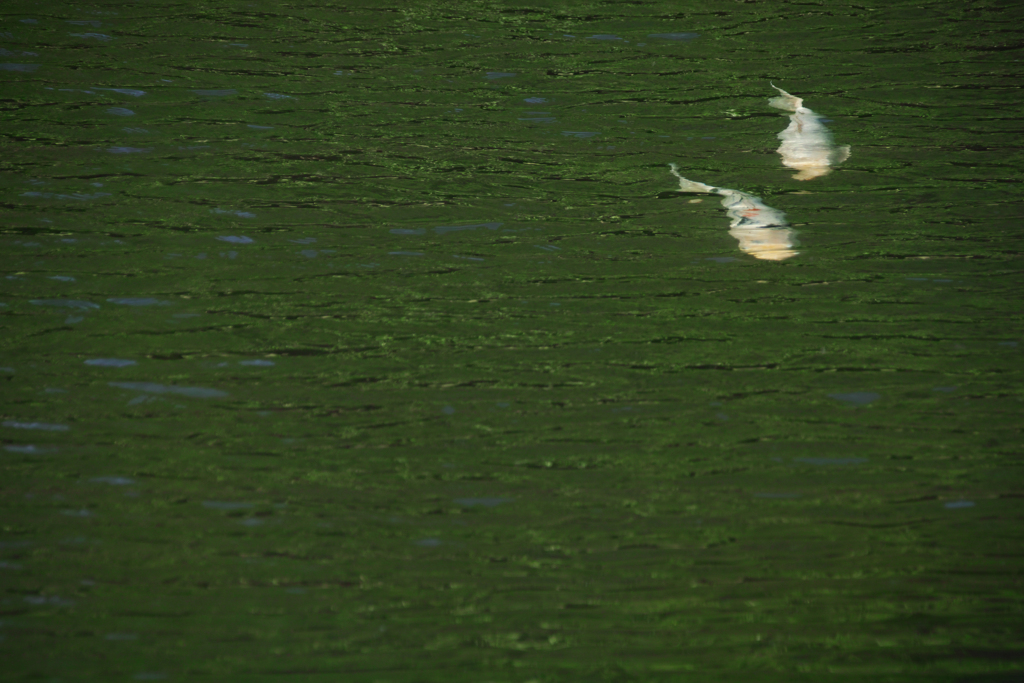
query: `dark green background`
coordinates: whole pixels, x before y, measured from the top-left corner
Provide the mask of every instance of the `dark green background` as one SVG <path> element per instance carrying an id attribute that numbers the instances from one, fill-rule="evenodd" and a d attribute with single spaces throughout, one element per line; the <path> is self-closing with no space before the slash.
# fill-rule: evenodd
<path id="1" fill-rule="evenodd" d="M 64 682 L 153 680 L 537 683 L 561 681 L 814 681 L 831 672 L 851 681 L 1010 681 L 1021 675 L 1021 222 L 1021 6 L 1012 2 L 657 2 L 33 3 L 11 0 L 0 6 L 0 56 L 1 66 L 2 327 L 0 645 L 5 679 Z M 782 262 L 761 262 L 739 252 L 718 197 L 679 194 L 670 161 L 689 179 L 752 193 L 786 214 L 799 233 L 801 256 Z M 795 182 L 774 151 L 788 118 L 768 105 L 772 82 L 805 99 L 853 154 L 833 175 Z M 699 33 L 684 41 L 649 34 Z"/>

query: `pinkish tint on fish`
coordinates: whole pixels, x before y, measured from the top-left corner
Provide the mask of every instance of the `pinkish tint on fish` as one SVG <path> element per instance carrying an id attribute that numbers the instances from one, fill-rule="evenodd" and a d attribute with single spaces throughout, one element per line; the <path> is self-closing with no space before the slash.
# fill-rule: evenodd
<path id="1" fill-rule="evenodd" d="M 757 259 L 779 261 L 795 256 L 800 252 L 793 250 L 798 244 L 795 231 L 787 227 L 784 213 L 766 205 L 758 197 L 733 189 L 715 187 L 686 179 L 678 173 L 678 167 L 674 164 L 670 164 L 671 171 L 679 180 L 681 192 L 713 193 L 723 197 L 722 204 L 727 210 L 727 216 L 731 218 L 729 234 L 739 241 L 739 249 Z"/>

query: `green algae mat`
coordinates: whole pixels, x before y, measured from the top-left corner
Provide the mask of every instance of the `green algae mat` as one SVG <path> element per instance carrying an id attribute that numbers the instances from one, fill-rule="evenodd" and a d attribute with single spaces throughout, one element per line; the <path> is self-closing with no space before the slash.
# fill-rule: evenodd
<path id="1" fill-rule="evenodd" d="M 1022 398 L 1021 9 L 1010 2 L 496 2 L 9 2 L 0 7 L 0 284 L 0 502 L 0 648 L 4 681 L 341 681 L 354 683 L 785 682 L 1019 681 L 1024 672 L 1022 597 Z"/>

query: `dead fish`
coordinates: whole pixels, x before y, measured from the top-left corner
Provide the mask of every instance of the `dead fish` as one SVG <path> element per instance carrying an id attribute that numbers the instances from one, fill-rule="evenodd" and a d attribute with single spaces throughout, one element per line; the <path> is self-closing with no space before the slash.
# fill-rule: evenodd
<path id="1" fill-rule="evenodd" d="M 796 97 L 772 84 L 781 96 L 769 99 L 769 105 L 782 110 L 792 112 L 789 126 L 777 136 L 783 142 L 778 150 L 785 166 L 799 171 L 793 178 L 799 180 L 808 180 L 826 175 L 831 172 L 832 168 L 847 159 L 850 153 L 850 146 L 837 147 L 833 142 L 831 132 L 822 124 L 820 116 L 804 106 L 801 98 Z"/>
<path id="2" fill-rule="evenodd" d="M 670 164 L 671 172 L 679 179 L 681 192 L 696 192 L 717 194 L 723 197 L 722 203 L 731 219 L 729 234 L 738 240 L 740 250 L 759 259 L 779 261 L 795 256 L 799 253 L 792 248 L 798 245 L 795 231 L 787 227 L 784 213 L 766 205 L 757 197 L 737 190 L 715 187 L 686 179 L 678 173 L 678 167 L 674 164 Z"/>

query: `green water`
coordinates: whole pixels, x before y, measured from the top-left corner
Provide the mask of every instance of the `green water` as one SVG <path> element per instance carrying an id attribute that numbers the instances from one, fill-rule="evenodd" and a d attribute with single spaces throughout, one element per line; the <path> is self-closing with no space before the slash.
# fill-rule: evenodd
<path id="1" fill-rule="evenodd" d="M 6 680 L 85 681 L 159 680 L 533 683 L 564 681 L 815 681 L 832 672 L 852 681 L 1013 681 L 1024 671 L 1021 564 L 1021 246 L 1020 8 L 1011 2 L 632 2 L 212 3 L 30 3 L 12 0 L 0 7 L 2 254 L 2 533 L 0 537 L 0 650 Z M 776 152 L 788 115 L 767 105 L 771 82 L 804 99 L 852 154 L 828 176 L 798 182 Z M 740 252 L 719 196 L 679 192 L 669 162 L 690 180 L 749 193 L 787 216 L 801 253 L 780 262 Z"/>

